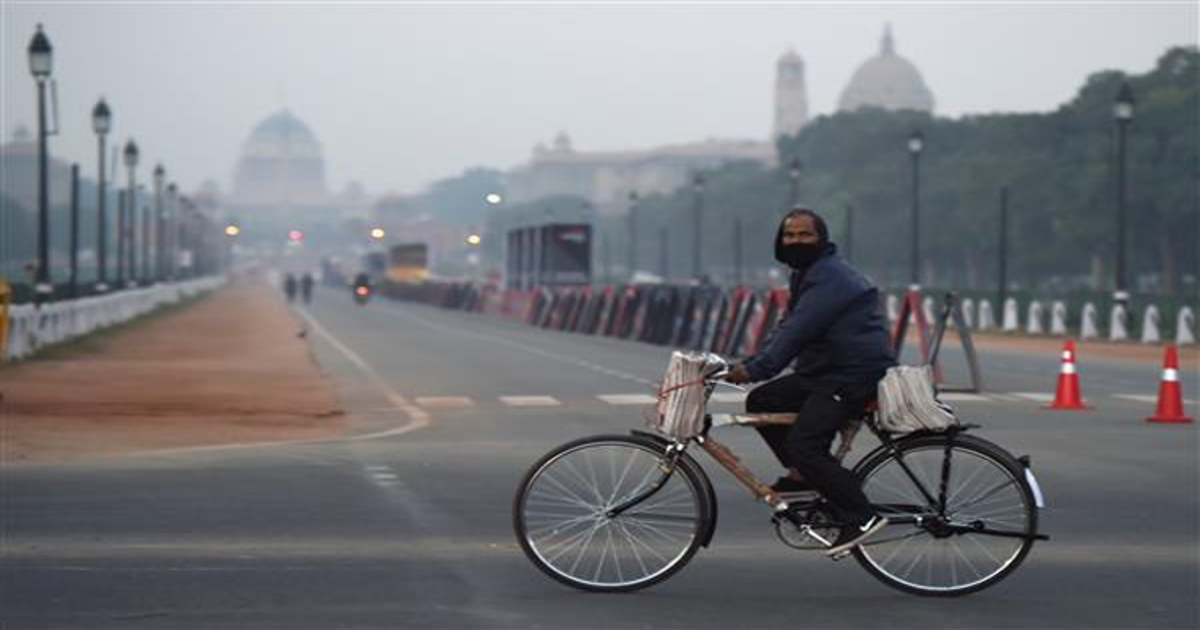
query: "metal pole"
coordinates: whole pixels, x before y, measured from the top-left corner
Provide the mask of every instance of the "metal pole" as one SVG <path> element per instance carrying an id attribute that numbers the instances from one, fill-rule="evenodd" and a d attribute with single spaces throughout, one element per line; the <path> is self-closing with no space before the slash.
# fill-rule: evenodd
<path id="1" fill-rule="evenodd" d="M 1003 185 L 1000 189 L 999 243 L 999 262 L 998 305 L 1002 313 L 1007 296 L 1007 259 L 1008 187 Z"/>
<path id="2" fill-rule="evenodd" d="M 142 266 L 141 277 L 144 283 L 151 283 L 153 279 L 152 271 L 153 267 L 151 253 L 151 232 L 152 218 L 150 214 L 150 208 L 143 206 L 142 211 L 142 235 L 141 233 L 142 249 L 141 258 Z"/>
<path id="3" fill-rule="evenodd" d="M 638 196 L 636 192 L 629 193 L 629 204 L 627 214 L 628 244 L 628 273 L 630 277 L 635 273 L 637 261 L 637 232 L 636 228 L 637 204 Z"/>
<path id="4" fill-rule="evenodd" d="M 913 193 L 912 204 L 911 256 L 911 282 L 915 285 L 920 285 L 919 256 L 920 226 L 919 183 L 919 152 L 912 152 L 912 189 Z"/>
<path id="5" fill-rule="evenodd" d="M 704 181 L 702 176 L 696 175 L 694 182 L 694 228 L 693 255 L 692 266 L 693 278 L 698 279 L 701 277 L 702 262 L 702 229 L 703 207 L 703 189 Z"/>
<path id="6" fill-rule="evenodd" d="M 126 202 L 127 220 L 126 224 L 127 234 L 127 253 L 129 257 L 128 279 L 131 284 L 136 284 L 138 274 L 137 257 L 137 196 L 135 184 L 135 176 L 134 167 L 128 169 L 128 185 Z"/>
<path id="7" fill-rule="evenodd" d="M 610 247 L 607 229 L 601 235 L 602 266 L 603 274 L 603 279 L 602 283 L 607 283 L 610 278 Z"/>
<path id="8" fill-rule="evenodd" d="M 660 275 L 665 281 L 669 276 L 669 249 L 668 232 L 667 227 L 663 226 L 659 228 L 659 265 Z"/>
<path id="9" fill-rule="evenodd" d="M 848 204 L 846 207 L 845 224 L 843 239 L 844 243 L 844 258 L 848 261 L 853 261 L 853 229 L 854 223 L 853 219 L 854 207 Z"/>
<path id="10" fill-rule="evenodd" d="M 126 214 L 125 209 L 127 192 L 118 190 L 117 223 L 117 257 L 116 280 L 117 288 L 121 289 L 125 288 L 126 248 Z"/>
<path id="11" fill-rule="evenodd" d="M 1125 250 L 1126 238 L 1125 234 L 1126 194 L 1126 136 L 1128 120 L 1118 119 L 1118 181 L 1117 204 L 1117 226 L 1116 237 L 1117 241 L 1115 271 L 1115 286 L 1116 292 L 1115 299 L 1122 304 L 1128 300 Z"/>
<path id="12" fill-rule="evenodd" d="M 163 193 L 161 179 L 155 181 L 155 217 L 156 221 L 155 250 L 155 279 L 160 282 L 166 281 L 165 210 L 163 204 Z"/>
<path id="13" fill-rule="evenodd" d="M 107 261 L 107 245 L 108 235 L 107 230 L 105 176 L 105 134 L 99 134 L 98 185 L 97 236 L 97 281 L 96 288 L 97 292 L 106 292 L 107 273 L 106 269 Z"/>
<path id="14" fill-rule="evenodd" d="M 38 265 L 35 282 L 36 302 L 39 304 L 50 299 L 54 288 L 50 283 L 49 255 L 48 178 L 48 159 L 45 96 L 45 79 L 37 79 L 39 129 L 38 137 L 39 147 L 38 215 Z"/>
<path id="15" fill-rule="evenodd" d="M 742 239 L 743 223 L 740 215 L 735 218 L 733 229 L 733 245 L 734 269 L 734 277 L 735 285 L 739 285 L 743 284 L 743 262 Z"/>
<path id="16" fill-rule="evenodd" d="M 78 260 L 79 238 L 79 164 L 72 164 L 71 175 L 70 222 L 69 289 L 71 298 L 78 298 Z"/>

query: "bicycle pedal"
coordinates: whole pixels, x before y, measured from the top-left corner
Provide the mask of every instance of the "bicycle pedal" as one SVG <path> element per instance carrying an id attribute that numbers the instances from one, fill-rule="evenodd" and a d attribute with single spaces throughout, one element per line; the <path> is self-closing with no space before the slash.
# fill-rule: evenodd
<path id="1" fill-rule="evenodd" d="M 843 560 L 852 555 L 852 550 L 847 550 L 842 552 L 835 555 L 829 557 L 832 561 L 837 562 Z"/>

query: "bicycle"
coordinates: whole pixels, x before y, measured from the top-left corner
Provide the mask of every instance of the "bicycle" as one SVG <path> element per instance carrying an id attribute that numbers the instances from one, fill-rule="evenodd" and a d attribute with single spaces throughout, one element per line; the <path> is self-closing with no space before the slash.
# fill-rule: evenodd
<path id="1" fill-rule="evenodd" d="M 569 586 L 587 591 L 618 592 L 642 589 L 664 581 L 684 567 L 701 547 L 707 547 L 715 534 L 718 512 L 717 497 L 703 468 L 688 452 L 693 445 L 699 447 L 772 509 L 771 521 L 781 542 L 800 550 L 828 550 L 840 527 L 827 502 L 815 493 L 799 497 L 781 496 L 751 472 L 728 447 L 710 437 L 711 430 L 727 426 L 793 422 L 796 414 L 708 414 L 707 401 L 730 366 L 723 358 L 706 354 L 714 368 L 703 376 L 703 425 L 690 436 L 635 430 L 628 435 L 604 435 L 582 438 L 560 446 L 540 458 L 524 476 L 513 501 L 513 526 L 524 554 L 546 575 Z M 878 410 L 870 404 L 842 429 L 835 456 L 843 460 L 862 425 L 868 427 L 881 444 L 860 459 L 853 469 L 877 512 L 890 520 L 888 526 L 849 553 L 874 577 L 900 591 L 925 596 L 960 596 L 991 587 L 1012 573 L 1023 561 L 1036 541 L 1049 539 L 1038 531 L 1038 512 L 1045 504 L 1028 456 L 1015 457 L 999 446 L 967 432 L 976 425 L 954 425 L 941 432 L 922 431 L 895 438 L 878 426 Z"/>

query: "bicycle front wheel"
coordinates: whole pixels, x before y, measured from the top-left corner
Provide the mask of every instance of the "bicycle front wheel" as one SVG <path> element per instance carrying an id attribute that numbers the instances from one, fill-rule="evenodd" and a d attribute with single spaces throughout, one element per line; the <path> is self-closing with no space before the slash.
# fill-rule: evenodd
<path id="1" fill-rule="evenodd" d="M 1037 530 L 1037 505 L 1019 462 L 1000 447 L 975 437 L 922 436 L 901 442 L 898 458 L 885 450 L 859 468 L 865 494 L 880 514 L 888 517 L 891 523 L 871 540 L 854 550 L 856 558 L 869 572 L 888 585 L 909 593 L 933 596 L 954 596 L 972 593 L 995 584 L 1015 570 L 1032 547 Z"/>
<path id="2" fill-rule="evenodd" d="M 664 481 L 664 447 L 651 441 L 625 436 L 602 436 L 578 440 L 559 447 L 542 458 L 527 472 L 514 499 L 513 520 L 515 533 L 526 556 L 545 574 L 572 587 L 593 591 L 629 591 L 644 588 L 668 578 L 688 562 L 701 544 L 710 510 L 704 495 L 702 482 L 688 466 L 677 466 Z M 647 498 L 619 514 L 611 515 L 610 510 L 646 492 L 661 482 L 662 486 Z"/>

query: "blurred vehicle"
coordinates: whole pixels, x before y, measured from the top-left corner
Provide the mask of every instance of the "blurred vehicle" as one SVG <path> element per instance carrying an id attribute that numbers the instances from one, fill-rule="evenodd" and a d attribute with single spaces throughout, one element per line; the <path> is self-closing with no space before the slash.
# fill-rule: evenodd
<path id="1" fill-rule="evenodd" d="M 370 299 L 374 291 L 371 282 L 370 277 L 366 272 L 361 272 L 356 275 L 352 286 L 353 298 L 356 303 L 360 306 L 365 305 Z"/>

